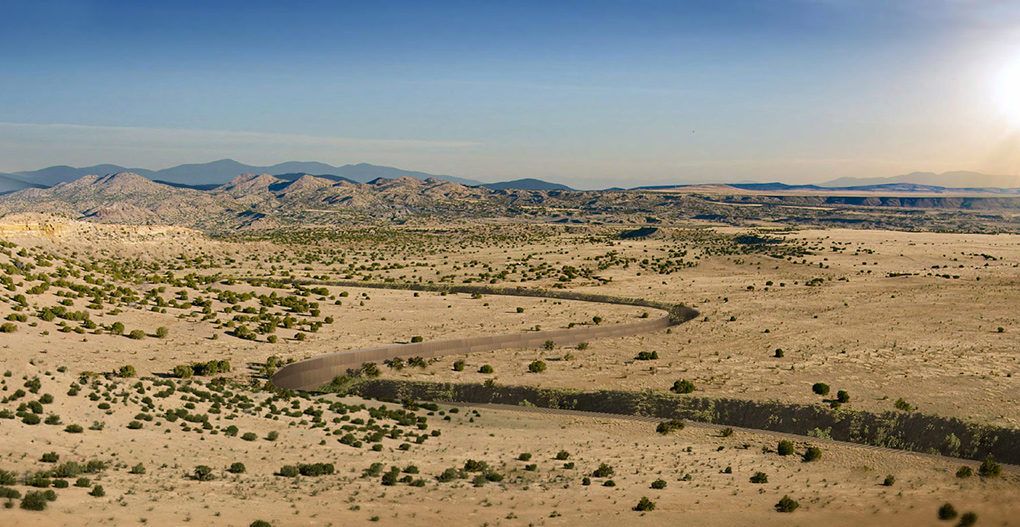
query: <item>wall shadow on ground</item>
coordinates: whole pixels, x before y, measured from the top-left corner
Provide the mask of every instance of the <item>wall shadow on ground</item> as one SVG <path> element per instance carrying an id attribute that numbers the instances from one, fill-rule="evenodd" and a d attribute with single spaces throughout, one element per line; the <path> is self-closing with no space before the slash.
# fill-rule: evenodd
<path id="1" fill-rule="evenodd" d="M 888 412 L 880 414 L 843 408 L 836 409 L 815 405 L 801 405 L 776 402 L 702 397 L 656 392 L 633 392 L 608 390 L 584 391 L 523 386 L 499 386 L 492 384 L 467 384 L 375 379 L 362 382 L 353 389 L 363 397 L 386 400 L 406 400 L 518 405 L 672 419 L 680 419 L 753 429 L 804 435 L 816 430 L 824 431 L 831 439 L 861 444 L 978 460 L 990 455 L 1002 462 L 1020 465 L 1020 430 L 968 423 L 958 419 L 911 412 Z"/>

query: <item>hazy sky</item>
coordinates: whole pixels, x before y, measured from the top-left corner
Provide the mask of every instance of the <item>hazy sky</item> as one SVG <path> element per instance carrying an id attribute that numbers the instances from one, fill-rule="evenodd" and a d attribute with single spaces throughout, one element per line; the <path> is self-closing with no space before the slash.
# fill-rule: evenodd
<path id="1" fill-rule="evenodd" d="M 0 171 L 27 170 L 55 164 L 87 165 L 103 162 L 151 168 L 230 157 L 253 165 L 311 159 L 336 164 L 366 162 L 488 180 L 536 177 L 587 187 L 675 182 L 764 180 L 821 181 L 843 176 L 874 177 L 919 170 L 968 170 L 1020 174 L 1020 3 L 973 0 L 610 1 L 315 2 L 174 0 L 165 2 L 4 0 L 0 15 Z"/>

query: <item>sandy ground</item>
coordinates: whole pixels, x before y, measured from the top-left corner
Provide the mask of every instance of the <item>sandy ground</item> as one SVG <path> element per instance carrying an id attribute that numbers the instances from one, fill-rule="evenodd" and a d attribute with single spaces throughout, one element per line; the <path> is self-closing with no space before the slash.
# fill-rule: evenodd
<path id="1" fill-rule="evenodd" d="M 214 416 L 216 426 L 230 424 L 259 433 L 258 441 L 180 431 L 180 423 L 129 430 L 125 427 L 135 411 L 130 404 L 103 413 L 82 395 L 58 398 L 47 410 L 85 424 L 96 419 L 106 423 L 104 430 L 73 434 L 56 432 L 62 427 L 5 422 L 0 464 L 6 470 L 40 470 L 53 466 L 36 460 L 42 452 L 57 452 L 62 460 L 106 459 L 115 464 L 93 480 L 104 487 L 107 496 L 96 499 L 80 488 L 58 490 L 58 498 L 45 513 L 0 509 L 5 522 L 51 525 L 195 524 L 246 525 L 258 517 L 278 525 L 340 525 L 364 523 L 376 517 L 382 525 L 576 525 L 658 524 L 679 517 L 698 525 L 808 525 L 820 523 L 886 525 L 895 521 L 913 525 L 934 524 L 936 508 L 948 500 L 961 511 L 976 511 L 983 525 L 1014 525 L 1017 517 L 1007 504 L 1020 497 L 1017 475 L 1010 471 L 998 480 L 957 479 L 958 461 L 822 442 L 823 459 L 807 464 L 797 456 L 781 457 L 774 452 L 777 437 L 740 431 L 722 438 L 718 429 L 692 426 L 666 436 L 655 433 L 653 423 L 613 418 L 558 416 L 523 411 L 461 408 L 448 422 L 434 415 L 429 420 L 442 436 L 403 452 L 387 439 L 381 452 L 340 445 L 295 419 L 242 416 L 228 421 Z M 447 468 L 462 466 L 469 459 L 484 461 L 504 475 L 504 481 L 475 488 L 468 479 L 442 484 L 433 478 Z M 362 470 L 377 462 L 390 466 L 418 466 L 426 486 L 381 486 L 379 477 L 361 477 Z M 334 462 L 337 475 L 291 479 L 273 475 L 284 463 Z M 801 507 L 791 515 L 773 512 L 773 505 L 785 494 L 797 500 Z M 187 477 L 198 463 L 214 467 L 217 480 L 195 481 Z M 580 481 L 603 462 L 616 470 L 611 478 L 592 478 L 590 487 Z M 57 374 L 43 382 L 43 392 L 71 382 L 70 376 Z M 630 509 L 644 496 L 655 501 L 656 510 L 640 514 Z M 246 465 L 246 474 L 230 475 L 222 470 L 238 460 Z M 756 471 L 768 474 L 768 484 L 753 484 L 748 480 Z M 565 449 L 575 468 L 569 469 L 555 455 Z M 147 473 L 131 474 L 128 469 L 141 462 Z M 270 430 L 280 431 L 276 442 L 263 439 Z M 664 489 L 649 488 L 657 478 L 668 482 Z M 181 402 L 173 397 L 158 403 L 169 408 Z M 880 485 L 887 475 L 896 476 L 892 487 Z M 533 455 L 529 463 L 517 459 L 524 451 Z M 614 480 L 616 487 L 602 486 L 606 479 Z M 810 443 L 798 441 L 798 452 Z M 532 462 L 537 470 L 524 470 Z"/>
<path id="2" fill-rule="evenodd" d="M 0 469 L 22 473 L 49 467 L 38 458 L 52 450 L 64 460 L 98 457 L 115 465 L 95 478 L 107 495 L 94 499 L 82 488 L 61 489 L 46 512 L 0 509 L 0 524 L 248 524 L 259 517 L 278 525 L 400 524 L 405 525 L 617 525 L 623 522 L 658 524 L 681 517 L 696 525 L 936 524 L 935 509 L 945 501 L 979 515 L 979 525 L 1013 525 L 1017 520 L 1018 479 L 1011 472 L 1001 479 L 955 478 L 960 461 L 825 443 L 823 460 L 811 463 L 773 453 L 776 437 L 739 431 L 729 438 L 697 425 L 663 437 L 647 422 L 484 409 L 472 421 L 467 409 L 428 421 L 441 435 L 403 452 L 388 438 L 381 452 L 341 445 L 302 418 L 210 415 L 217 428 L 232 423 L 259 436 L 254 442 L 146 422 L 140 431 L 126 428 L 140 408 L 115 398 L 109 414 L 84 396 L 64 395 L 80 371 L 109 371 L 129 363 L 142 375 L 167 373 L 175 364 L 228 358 L 235 368 L 229 376 L 243 383 L 256 371 L 245 366 L 273 356 L 298 359 L 322 353 L 407 340 L 416 334 L 431 339 L 564 327 L 600 316 L 609 324 L 636 319 L 645 309 L 536 299 L 339 288 L 306 297 L 322 306 L 318 316 L 298 315 L 302 323 L 334 318 L 302 342 L 294 339 L 298 329 L 278 329 L 278 343 L 240 340 L 195 308 L 166 308 L 165 314 L 134 302 L 88 309 L 89 298 L 74 298 L 69 309 L 87 309 L 95 322 L 145 329 L 147 338 L 58 331 L 60 319 L 48 322 L 34 316 L 38 309 L 67 299 L 58 286 L 28 297 L 30 308 L 15 312 L 13 298 L 39 282 L 14 273 L 14 289 L 0 293 L 0 316 L 27 314 L 14 333 L 0 333 L 0 370 L 6 370 L 4 398 L 36 374 L 56 400 L 44 412 L 60 414 L 63 425 L 26 425 L 20 419 L 0 420 Z M 683 226 L 651 239 L 619 241 L 611 228 L 466 226 L 300 245 L 209 240 L 192 231 L 74 224 L 49 228 L 0 228 L 0 239 L 10 241 L 0 265 L 15 266 L 56 256 L 68 259 L 29 271 L 71 269 L 79 282 L 90 273 L 142 294 L 152 289 L 146 274 L 341 278 L 463 282 L 550 287 L 692 304 L 703 316 L 667 332 L 591 342 L 587 349 L 507 350 L 445 358 L 425 368 L 383 369 L 384 376 L 565 387 L 666 390 L 679 377 L 694 381 L 699 395 L 823 404 L 810 385 L 821 381 L 851 393 L 851 407 L 884 412 L 900 397 L 926 412 L 1004 426 L 1018 426 L 1020 236 L 840 230 L 769 232 L 795 250 L 780 258 L 743 251 L 731 239 L 747 230 Z M 469 459 L 484 460 L 506 476 L 477 489 L 467 480 L 439 484 L 434 476 Z M 384 486 L 360 473 L 372 463 L 419 466 L 425 487 Z M 273 475 L 284 463 L 335 462 L 337 475 L 293 480 Z M 615 487 L 581 486 L 581 479 L 603 461 L 616 468 Z M 198 482 L 185 477 L 198 463 L 215 467 L 218 479 Z M 771 507 L 787 493 L 801 504 L 793 514 L 780 514 Z M 540 375 L 526 372 L 535 358 L 562 358 Z M 169 301 L 180 290 L 209 297 L 203 287 L 168 286 L 161 296 Z M 216 283 L 218 290 L 268 292 L 269 287 Z M 643 495 L 656 502 L 656 510 L 642 513 L 630 510 Z M 246 474 L 230 475 L 221 470 L 236 460 L 247 464 Z M 553 458 L 560 449 L 570 452 L 574 470 Z M 131 392 L 134 381 L 115 381 L 112 393 Z M 537 471 L 524 470 L 519 453 L 530 452 Z M 634 361 L 638 351 L 657 351 L 658 361 Z M 214 301 L 215 318 L 227 321 L 226 303 Z M 767 485 L 747 481 L 757 470 L 769 474 Z M 87 427 L 82 435 L 62 432 L 69 422 Z M 11 411 L 38 394 L 0 404 Z M 186 405 L 179 392 L 160 406 Z M 150 336 L 161 325 L 170 331 L 165 340 Z M 463 373 L 450 368 L 458 357 L 468 362 Z M 493 376 L 476 373 L 482 363 L 495 367 Z M 103 431 L 87 430 L 92 421 L 107 422 Z M 668 482 L 662 490 L 648 488 L 658 477 Z M 897 478 L 892 488 L 880 485 L 886 474 Z M 281 433 L 277 442 L 263 439 L 271 430 Z M 146 474 L 128 473 L 139 462 Z M 191 401 L 202 412 L 209 402 Z M 258 309 L 257 298 L 241 305 Z"/>

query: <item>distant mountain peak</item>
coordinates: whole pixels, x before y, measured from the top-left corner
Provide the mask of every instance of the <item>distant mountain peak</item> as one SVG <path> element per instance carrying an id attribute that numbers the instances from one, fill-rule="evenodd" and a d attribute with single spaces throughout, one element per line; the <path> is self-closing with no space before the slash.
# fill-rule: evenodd
<path id="1" fill-rule="evenodd" d="M 283 188 L 285 193 L 304 192 L 317 190 L 321 188 L 333 186 L 334 182 L 328 179 L 317 177 L 309 174 L 305 174 L 288 183 Z"/>
<path id="2" fill-rule="evenodd" d="M 237 196 L 259 192 L 268 191 L 270 187 L 283 181 L 271 175 L 267 174 L 244 173 L 233 178 L 226 183 L 216 188 L 215 190 Z"/>
<path id="3" fill-rule="evenodd" d="M 152 181 L 145 177 L 133 172 L 118 172 L 113 174 L 99 175 L 88 175 L 62 186 L 66 189 L 77 188 L 86 188 L 94 192 L 106 194 L 120 194 L 118 195 L 149 193 L 167 188 L 166 186 Z"/>
<path id="4" fill-rule="evenodd" d="M 854 178 L 850 177 L 839 178 L 819 185 L 827 187 L 856 187 L 895 184 L 910 184 L 962 189 L 975 188 L 1020 188 L 1020 175 L 992 175 L 969 171 L 953 171 L 940 173 L 917 171 L 897 176 L 887 177 Z"/>

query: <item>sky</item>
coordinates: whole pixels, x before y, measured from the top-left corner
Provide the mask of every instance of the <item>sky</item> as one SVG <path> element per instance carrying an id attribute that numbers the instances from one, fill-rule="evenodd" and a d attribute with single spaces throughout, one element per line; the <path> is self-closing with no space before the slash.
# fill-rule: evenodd
<path id="1" fill-rule="evenodd" d="M 535 176 L 584 188 L 721 181 L 821 182 L 840 177 L 881 177 L 916 171 L 972 170 L 996 174 L 1020 174 L 1020 3 L 980 0 L 558 1 L 198 1 L 4 0 L 0 16 L 0 173 L 61 164 L 80 166 L 103 163 L 155 169 L 227 158 L 261 166 L 294 159 L 339 164 L 365 162 L 491 181 Z"/>

